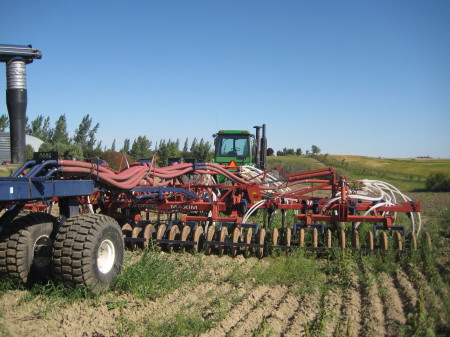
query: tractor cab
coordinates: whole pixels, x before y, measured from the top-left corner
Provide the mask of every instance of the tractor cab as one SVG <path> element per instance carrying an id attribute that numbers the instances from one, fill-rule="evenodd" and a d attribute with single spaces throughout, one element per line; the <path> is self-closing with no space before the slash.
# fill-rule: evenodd
<path id="1" fill-rule="evenodd" d="M 222 130 L 214 135 L 215 139 L 215 162 L 224 165 L 230 165 L 233 161 L 234 164 L 239 166 L 244 165 L 253 165 L 254 163 L 252 153 L 252 136 L 248 131 L 238 130 Z"/>
<path id="2" fill-rule="evenodd" d="M 267 150 L 267 142 L 265 124 L 261 126 L 255 126 L 256 132 L 256 137 L 248 131 L 244 130 L 222 130 L 212 136 L 215 138 L 215 162 L 222 165 L 238 166 L 249 165 L 253 165 L 261 169 L 265 169 L 266 156 Z M 260 131 L 262 128 L 262 137 L 260 137 Z"/>

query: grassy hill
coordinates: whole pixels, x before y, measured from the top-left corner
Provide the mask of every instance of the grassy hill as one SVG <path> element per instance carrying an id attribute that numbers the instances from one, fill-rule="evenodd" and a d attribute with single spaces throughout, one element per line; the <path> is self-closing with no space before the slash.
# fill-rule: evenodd
<path id="1" fill-rule="evenodd" d="M 378 158 L 359 156 L 335 155 L 318 155 L 310 157 L 299 156 L 268 157 L 268 167 L 284 167 L 284 174 L 327 167 L 333 167 L 337 171 L 339 175 L 346 175 L 348 180 L 365 179 L 371 179 L 382 180 L 393 184 L 402 190 L 407 191 L 422 190 L 425 186 L 425 182 L 430 173 L 442 172 L 450 175 L 450 159 L 433 159 L 425 158 L 403 159 L 394 159 Z"/>

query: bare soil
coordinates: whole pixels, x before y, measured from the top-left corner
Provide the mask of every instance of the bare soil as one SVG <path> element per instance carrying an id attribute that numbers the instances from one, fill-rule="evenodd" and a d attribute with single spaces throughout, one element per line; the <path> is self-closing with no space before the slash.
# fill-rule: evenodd
<path id="1" fill-rule="evenodd" d="M 349 275 L 344 287 L 341 280 L 334 275 L 325 275 L 329 287 L 299 294 L 298 287 L 279 285 L 269 287 L 245 276 L 257 265 L 265 262 L 254 257 L 246 258 L 241 257 L 195 255 L 179 253 L 177 259 L 189 265 L 195 259 L 200 259 L 202 263 L 192 263 L 193 267 L 201 265 L 201 282 L 174 285 L 174 290 L 162 297 L 143 300 L 129 294 L 112 291 L 102 295 L 97 299 L 86 299 L 70 303 L 62 299 L 55 299 L 44 296 L 30 296 L 28 290 L 18 290 L 6 291 L 0 298 L 0 336 L 140 336 L 146 331 L 159 331 L 154 327 L 169 326 L 174 318 L 191 317 L 199 318 L 196 322 L 212 322 L 200 335 L 205 337 L 236 336 L 398 336 L 406 324 L 410 324 L 422 298 L 428 310 L 434 309 L 437 320 L 433 324 L 448 332 L 450 318 L 445 316 L 444 301 L 449 298 L 446 292 L 448 288 L 439 290 L 430 285 L 431 281 L 424 272 L 413 264 L 404 264 L 392 273 L 380 273 L 376 278 L 361 266 L 360 272 L 366 281 L 352 271 Z M 236 265 L 244 276 L 240 279 L 233 279 L 233 269 Z M 441 264 L 448 268 L 449 256 L 442 256 Z M 127 252 L 128 261 L 132 261 L 137 256 Z"/>
<path id="2" fill-rule="evenodd" d="M 368 286 L 362 285 L 356 275 L 352 274 L 349 286 L 332 288 L 321 293 L 316 292 L 300 295 L 286 286 L 269 287 L 265 285 L 256 286 L 249 280 L 235 286 L 226 281 L 230 262 L 234 262 L 231 257 L 205 256 L 203 260 L 205 271 L 211 275 L 211 281 L 205 281 L 196 286 L 182 287 L 163 297 L 145 301 L 137 299 L 130 295 L 111 292 L 103 295 L 97 300 L 84 300 L 69 304 L 61 300 L 52 301 L 43 296 L 28 298 L 26 290 L 16 290 L 7 292 L 1 297 L 0 306 L 5 336 L 95 336 L 140 335 L 140 328 L 132 329 L 153 322 L 158 325 L 185 311 L 186 315 L 196 315 L 206 320 L 222 314 L 222 319 L 201 336 L 243 336 L 262 335 L 303 336 L 310 332 L 319 332 L 324 336 L 338 335 L 345 336 L 396 336 L 416 306 L 420 289 L 425 289 L 428 298 L 439 307 L 443 304 L 436 293 L 431 288 L 426 286 L 426 277 L 422 274 L 412 276 L 407 270 L 397 269 L 394 278 L 386 274 Z M 255 257 L 242 261 L 243 267 L 250 267 L 259 262 Z M 222 299 L 223 307 L 210 304 Z M 187 263 L 191 257 L 186 255 Z"/>

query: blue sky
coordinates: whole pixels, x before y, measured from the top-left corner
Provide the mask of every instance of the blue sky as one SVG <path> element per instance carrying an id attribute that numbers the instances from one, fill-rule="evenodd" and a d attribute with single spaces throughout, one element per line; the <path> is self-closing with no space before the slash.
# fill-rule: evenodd
<path id="1" fill-rule="evenodd" d="M 109 148 L 114 138 L 119 149 L 125 138 L 133 139 L 145 134 L 154 144 L 160 139 L 180 139 L 182 145 L 186 137 L 209 140 L 218 129 L 251 129 L 255 125 L 266 124 L 270 147 L 280 151 L 283 147 L 309 149 L 313 144 L 319 146 L 323 153 L 395 157 L 431 156 L 450 159 L 450 1 L 244 1 L 135 1 L 12 1 L 0 0 L 0 44 L 30 44 L 43 52 L 43 58 L 28 66 L 28 118 L 33 119 L 40 114 L 50 116 L 52 124 L 64 112 L 72 135 L 84 115 L 89 114 L 100 124 L 98 139 Z M 6 82 L 5 65 L 0 65 L 0 101 L 4 102 Z M 0 105 L 0 114 L 7 113 L 6 103 Z"/>

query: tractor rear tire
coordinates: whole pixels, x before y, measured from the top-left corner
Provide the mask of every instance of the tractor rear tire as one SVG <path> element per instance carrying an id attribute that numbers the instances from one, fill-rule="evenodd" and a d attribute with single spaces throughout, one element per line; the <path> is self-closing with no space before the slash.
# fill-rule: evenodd
<path id="1" fill-rule="evenodd" d="M 117 222 L 112 218 L 104 215 L 96 214 L 82 214 L 69 219 L 62 226 L 56 236 L 53 255 L 53 259 L 55 279 L 59 282 L 68 284 L 77 287 L 89 287 L 94 293 L 99 293 L 108 288 L 115 280 L 122 268 L 124 256 L 124 243 L 121 230 Z"/>
<path id="2" fill-rule="evenodd" d="M 23 217 L 17 218 L 8 225 L 1 234 L 0 241 L 0 276 L 11 279 L 18 284 L 28 284 L 40 280 L 45 280 L 50 276 L 52 267 L 51 262 L 51 256 L 53 244 L 53 238 L 52 234 L 58 221 L 50 214 L 38 212 L 40 213 L 31 213 Z"/>

